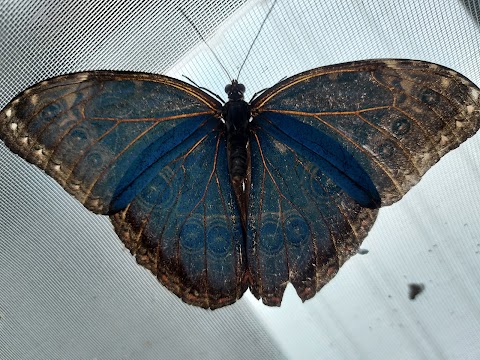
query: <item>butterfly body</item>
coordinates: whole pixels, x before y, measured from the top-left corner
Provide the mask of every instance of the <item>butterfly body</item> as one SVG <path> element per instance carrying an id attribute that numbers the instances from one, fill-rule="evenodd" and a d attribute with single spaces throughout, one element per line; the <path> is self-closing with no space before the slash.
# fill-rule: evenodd
<path id="1" fill-rule="evenodd" d="M 397 202 L 442 156 L 476 133 L 480 126 L 480 89 L 461 74 L 436 64 L 411 60 L 386 59 L 360 61 L 317 68 L 291 77 L 268 89 L 249 103 L 243 100 L 244 86 L 235 81 L 227 86 L 228 101 L 224 105 L 200 89 L 168 76 L 115 71 L 95 71 L 58 76 L 33 86 L 17 96 L 0 113 L 0 137 L 11 150 L 45 171 L 88 209 L 96 213 L 109 215 L 118 235 L 140 264 L 149 270 L 169 289 L 187 303 L 212 309 L 234 303 L 248 288 L 267 305 L 279 305 L 287 284 L 291 283 L 302 300 L 309 299 L 327 283 L 350 256 L 354 255 L 376 219 L 379 207 Z"/>
<path id="2" fill-rule="evenodd" d="M 244 99 L 244 94 L 245 88 L 243 84 L 239 84 L 237 80 L 232 80 L 232 83 L 226 86 L 225 90 L 228 95 L 228 100 L 222 108 L 222 117 L 225 123 L 228 163 L 229 172 L 233 190 L 241 213 L 242 226 L 245 233 L 248 207 L 248 189 L 250 184 L 250 180 L 249 176 L 250 172 L 249 166 L 251 165 L 250 159 L 249 144 L 250 130 L 249 128 L 251 116 L 250 106 Z"/>

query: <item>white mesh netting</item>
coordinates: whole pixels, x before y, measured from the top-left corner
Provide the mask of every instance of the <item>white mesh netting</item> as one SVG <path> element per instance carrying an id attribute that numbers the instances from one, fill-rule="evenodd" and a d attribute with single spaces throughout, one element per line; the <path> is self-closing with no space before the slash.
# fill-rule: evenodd
<path id="1" fill-rule="evenodd" d="M 248 294 L 236 304 L 213 312 L 188 306 L 161 286 L 150 273 L 138 266 L 112 230 L 109 220 L 89 213 L 43 173 L 22 160 L 0 143 L 0 359 L 103 358 L 159 359 L 176 358 L 230 359 L 303 358 L 351 359 L 476 358 L 480 356 L 480 283 L 480 221 L 479 216 L 480 142 L 478 134 L 437 164 L 401 202 L 383 210 L 364 246 L 370 253 L 354 257 L 316 297 L 303 304 L 289 287 L 281 309 L 265 307 Z M 29 85 L 53 76 L 82 70 L 109 69 L 162 73 L 179 78 L 184 75 L 223 97 L 223 88 L 230 80 L 176 7 L 180 6 L 206 39 L 233 78 L 236 74 L 272 1 L 191 1 L 0 1 L 0 9 L 0 108 Z M 286 77 L 319 66 L 360 59 L 396 57 L 432 61 L 455 69 L 480 85 L 480 5 L 474 1 L 278 1 L 252 50 L 239 79 L 247 86 L 247 98 Z M 414 301 L 408 300 L 408 283 L 425 283 L 425 291 Z"/>

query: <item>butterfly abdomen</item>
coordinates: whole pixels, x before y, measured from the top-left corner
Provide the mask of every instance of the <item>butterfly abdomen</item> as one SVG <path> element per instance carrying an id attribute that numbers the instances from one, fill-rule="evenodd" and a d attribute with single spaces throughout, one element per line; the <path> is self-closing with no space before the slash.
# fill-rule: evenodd
<path id="1" fill-rule="evenodd" d="M 247 137 L 242 134 L 236 134 L 227 138 L 229 159 L 230 173 L 232 179 L 240 181 L 246 176 L 247 168 L 248 164 L 247 143 Z"/>

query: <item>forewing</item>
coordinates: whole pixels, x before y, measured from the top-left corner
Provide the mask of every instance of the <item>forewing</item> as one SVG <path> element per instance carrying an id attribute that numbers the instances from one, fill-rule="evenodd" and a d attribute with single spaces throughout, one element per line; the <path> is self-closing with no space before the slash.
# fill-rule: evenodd
<path id="1" fill-rule="evenodd" d="M 190 147 L 214 128 L 219 120 L 214 119 L 222 105 L 202 91 L 183 82 L 161 75 L 121 72 L 95 71 L 61 76 L 40 83 L 26 90 L 9 103 L 0 113 L 0 137 L 11 150 L 44 170 L 89 209 L 97 213 L 113 213 L 126 206 L 139 190 L 150 181 L 160 168 Z"/>
<path id="2" fill-rule="evenodd" d="M 415 184 L 428 169 L 450 150 L 456 148 L 480 128 L 480 89 L 461 74 L 436 64 L 419 61 L 387 59 L 383 60 L 369 60 L 322 67 L 291 77 L 268 90 L 252 103 L 253 114 L 275 112 L 295 119 L 311 126 L 337 142 L 359 163 L 373 182 L 381 198 L 382 205 L 388 205 L 398 200 Z"/>

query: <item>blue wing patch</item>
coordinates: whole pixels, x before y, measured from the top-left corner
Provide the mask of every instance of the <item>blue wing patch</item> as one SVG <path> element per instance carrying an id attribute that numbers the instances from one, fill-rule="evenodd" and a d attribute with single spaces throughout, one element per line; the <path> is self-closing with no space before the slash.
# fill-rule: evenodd
<path id="1" fill-rule="evenodd" d="M 339 142 L 333 140 L 323 133 L 315 128 L 295 119 L 296 118 L 277 112 L 267 114 L 263 113 L 256 118 L 256 124 L 264 130 L 273 136 L 281 143 L 288 144 L 305 158 L 319 167 L 343 190 L 362 206 L 371 208 L 375 208 L 379 207 L 381 202 L 380 197 L 375 186 L 367 174 L 353 156 L 346 151 Z"/>

